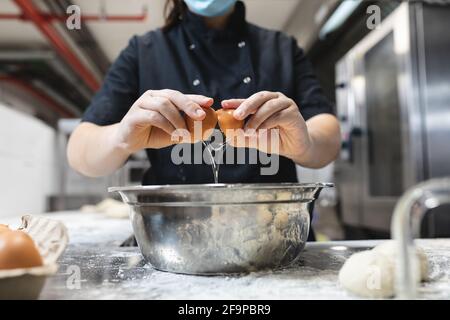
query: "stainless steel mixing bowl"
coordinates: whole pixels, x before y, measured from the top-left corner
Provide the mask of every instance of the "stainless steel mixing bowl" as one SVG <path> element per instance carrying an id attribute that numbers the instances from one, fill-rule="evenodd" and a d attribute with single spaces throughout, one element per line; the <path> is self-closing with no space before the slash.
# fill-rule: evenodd
<path id="1" fill-rule="evenodd" d="M 195 274 L 218 274 L 248 272 L 262 269 L 286 267 L 297 260 L 308 237 L 310 222 L 310 211 L 321 190 L 332 185 L 324 183 L 304 184 L 289 184 L 225 184 L 118 187 L 110 188 L 109 192 L 119 192 L 124 202 L 130 206 L 130 215 L 137 243 L 145 259 L 156 269 L 178 273 Z"/>

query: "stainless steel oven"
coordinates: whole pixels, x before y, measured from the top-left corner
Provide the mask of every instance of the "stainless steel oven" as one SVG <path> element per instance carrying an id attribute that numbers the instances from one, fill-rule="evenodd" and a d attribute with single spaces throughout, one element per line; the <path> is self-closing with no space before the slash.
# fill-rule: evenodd
<path id="1" fill-rule="evenodd" d="M 341 122 L 344 145 L 337 166 L 336 181 L 341 204 L 341 215 L 345 225 L 388 232 L 393 208 L 399 196 L 409 187 L 420 181 L 435 177 L 450 175 L 450 7 L 446 5 L 432 5 L 415 2 L 405 2 L 398 7 L 378 28 L 370 33 L 347 54 L 336 66 L 337 112 Z"/>

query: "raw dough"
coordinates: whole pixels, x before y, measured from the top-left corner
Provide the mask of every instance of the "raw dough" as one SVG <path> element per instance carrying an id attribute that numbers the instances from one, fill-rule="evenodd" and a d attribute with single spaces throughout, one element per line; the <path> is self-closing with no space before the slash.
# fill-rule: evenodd
<path id="1" fill-rule="evenodd" d="M 344 288 L 353 293 L 365 297 L 374 298 L 391 297 L 394 293 L 394 277 L 394 267 L 388 257 L 380 253 L 372 251 L 363 251 L 354 254 L 346 261 L 339 274 L 339 281 Z"/>
<path id="2" fill-rule="evenodd" d="M 420 281 L 424 281 L 428 280 L 428 262 L 426 254 L 424 250 L 416 245 L 416 254 L 419 260 L 420 266 L 420 272 L 415 272 Z M 376 251 L 385 255 L 390 259 L 393 264 L 395 263 L 395 258 L 397 255 L 397 249 L 395 245 L 395 241 L 391 240 L 383 243 L 373 248 L 372 251 Z"/>
<path id="3" fill-rule="evenodd" d="M 271 222 L 272 224 L 273 217 L 272 212 L 266 206 L 262 206 L 264 207 L 259 208 L 257 215 L 257 221 L 259 225 L 264 226 L 268 226 Z"/>
<path id="4" fill-rule="evenodd" d="M 126 219 L 129 215 L 129 210 L 128 205 L 120 201 L 115 200 L 107 198 L 95 205 L 86 205 L 80 208 L 80 211 L 84 212 L 93 213 L 91 212 L 99 213 L 103 213 L 107 216 L 113 218 Z"/>
<path id="5" fill-rule="evenodd" d="M 287 212 L 280 212 L 278 213 L 277 213 L 274 219 L 274 224 L 276 228 L 281 230 L 285 229 L 288 225 L 289 221 L 289 216 Z"/>
<path id="6" fill-rule="evenodd" d="M 368 251 L 359 252 L 351 256 L 344 264 L 339 273 L 339 281 L 344 288 L 357 295 L 370 298 L 386 298 L 394 296 L 395 276 L 395 261 L 397 254 L 397 250 L 394 241 L 389 241 L 383 243 Z M 416 249 L 419 268 L 413 271 L 418 282 L 427 279 L 428 269 L 428 264 L 425 252 L 420 248 Z"/>

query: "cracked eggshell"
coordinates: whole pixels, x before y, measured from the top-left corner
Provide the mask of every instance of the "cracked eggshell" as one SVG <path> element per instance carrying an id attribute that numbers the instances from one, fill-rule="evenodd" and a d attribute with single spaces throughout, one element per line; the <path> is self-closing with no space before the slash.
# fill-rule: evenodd
<path id="1" fill-rule="evenodd" d="M 54 274 L 58 268 L 56 261 L 66 248 L 68 241 L 68 235 L 67 230 L 61 222 L 50 219 L 27 215 L 22 217 L 22 225 L 18 230 L 25 232 L 32 238 L 43 260 L 44 264 L 37 267 L 0 270 L 0 299 L 37 299 L 45 283 L 47 276 Z"/>
<path id="2" fill-rule="evenodd" d="M 191 142 L 196 144 L 196 142 L 208 140 L 211 135 L 212 135 L 217 124 L 217 116 L 215 110 L 211 108 L 203 108 L 206 114 L 205 118 L 201 121 L 196 121 L 190 118 L 186 113 L 184 117 L 186 123 L 187 129 L 191 135 Z M 201 130 L 201 137 L 199 137 L 200 132 L 195 132 L 197 127 L 197 131 Z"/>
<path id="3" fill-rule="evenodd" d="M 11 231 L 11 230 L 7 225 L 1 224 L 0 225 L 0 234 L 4 232 Z"/>
<path id="4" fill-rule="evenodd" d="M 220 109 L 216 111 L 218 123 L 220 128 L 224 135 L 230 134 L 235 135 L 235 130 L 242 129 L 243 129 L 244 125 L 244 120 L 238 120 L 234 118 L 233 114 L 235 110 L 236 109 Z"/>

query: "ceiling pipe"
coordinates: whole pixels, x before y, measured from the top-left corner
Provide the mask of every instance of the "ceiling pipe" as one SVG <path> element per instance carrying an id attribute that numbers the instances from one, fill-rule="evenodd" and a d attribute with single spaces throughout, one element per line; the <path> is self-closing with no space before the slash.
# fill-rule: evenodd
<path id="1" fill-rule="evenodd" d="M 56 101 L 67 108 L 71 109 L 76 114 L 80 113 L 90 101 L 92 97 L 92 93 L 89 88 L 83 85 L 79 85 L 79 77 L 74 74 L 67 63 L 61 60 L 55 51 L 50 48 L 49 49 L 15 50 L 4 50 L 0 52 L 0 69 L 6 74 L 10 76 L 28 81 L 33 84 L 36 88 L 41 89 Z M 42 89 L 37 85 L 40 81 L 44 84 Z M 55 92 L 57 96 L 50 94 L 50 92 Z"/>
<path id="2" fill-rule="evenodd" d="M 62 106 L 68 111 L 75 117 L 79 117 L 82 116 L 82 112 L 80 110 L 72 101 L 61 95 L 61 93 L 55 90 L 54 91 L 54 87 L 50 86 L 46 83 L 37 79 L 32 82 L 33 87 L 37 90 L 44 93 L 55 102 L 61 106 Z"/>
<path id="3" fill-rule="evenodd" d="M 17 78 L 9 76 L 0 75 L 0 82 L 5 82 L 13 85 L 30 94 L 37 99 L 42 102 L 46 105 L 52 110 L 57 113 L 62 117 L 67 117 L 71 118 L 76 116 L 72 111 L 68 110 L 55 101 L 50 97 L 38 90 L 27 82 Z"/>
<path id="4" fill-rule="evenodd" d="M 87 69 L 83 63 L 79 59 L 72 51 L 68 44 L 63 40 L 59 34 L 47 20 L 42 15 L 39 10 L 31 0 L 14 0 L 17 5 L 25 16 L 34 23 L 55 48 L 60 55 L 69 63 L 72 68 L 86 83 L 91 90 L 96 91 L 100 88 L 99 83 L 91 71 Z"/>
<path id="5" fill-rule="evenodd" d="M 81 20 L 80 28 L 75 32 L 67 29 L 65 25 L 65 21 L 59 21 L 60 27 L 59 31 L 64 32 L 67 37 L 71 39 L 73 44 L 76 45 L 91 62 L 91 67 L 95 67 L 101 78 L 105 75 L 110 67 L 110 61 L 104 50 L 100 47 L 89 26 Z M 73 5 L 73 0 L 43 0 L 43 2 L 50 11 L 49 12 L 53 14 L 62 15 L 66 14 L 67 8 Z"/>

